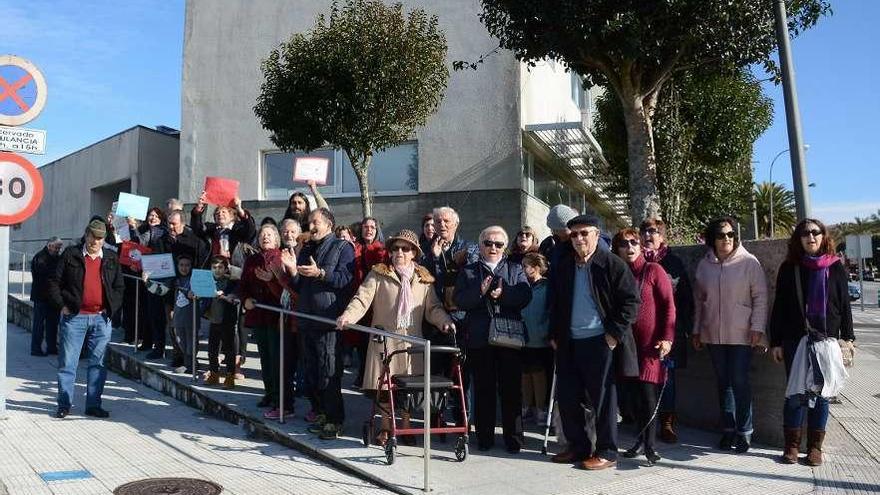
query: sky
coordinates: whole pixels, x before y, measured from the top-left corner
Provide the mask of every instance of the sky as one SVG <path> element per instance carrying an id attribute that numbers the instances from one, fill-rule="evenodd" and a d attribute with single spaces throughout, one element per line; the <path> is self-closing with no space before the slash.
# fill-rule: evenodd
<path id="1" fill-rule="evenodd" d="M 184 0 L 92 0 L 88 1 L 0 0 L 0 10 L 3 14 L 3 33 L 0 37 L 0 54 L 15 54 L 30 60 L 43 71 L 49 87 L 49 98 L 43 113 L 25 127 L 47 130 L 47 155 L 28 155 L 38 167 L 137 124 L 148 126 L 164 125 L 179 129 L 184 15 Z M 806 157 L 811 196 L 813 215 L 831 224 L 880 211 L 880 162 L 877 150 L 880 109 L 880 97 L 875 93 L 880 87 L 880 35 L 875 21 L 880 17 L 880 0 L 831 0 L 834 13 L 792 42 L 804 140 L 809 146 Z M 754 157 L 757 182 L 769 180 L 769 169 L 774 156 L 788 147 L 781 86 L 764 82 L 765 93 L 775 101 L 774 125 L 756 142 Z M 782 155 L 773 168 L 773 180 L 791 187 L 791 171 L 787 153 Z"/>

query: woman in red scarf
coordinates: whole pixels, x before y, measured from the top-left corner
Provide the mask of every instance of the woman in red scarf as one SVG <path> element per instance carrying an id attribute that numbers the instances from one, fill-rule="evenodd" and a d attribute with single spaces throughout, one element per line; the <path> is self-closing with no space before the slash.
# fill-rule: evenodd
<path id="1" fill-rule="evenodd" d="M 635 410 L 638 417 L 636 422 L 639 433 L 636 444 L 624 453 L 624 457 L 633 458 L 639 455 L 643 446 L 648 466 L 655 464 L 660 458 L 654 448 L 656 432 L 655 414 L 657 409 L 659 387 L 666 380 L 666 371 L 661 362 L 671 350 L 675 332 L 675 307 L 672 285 L 663 267 L 656 263 L 646 261 L 642 251 L 639 232 L 633 229 L 625 229 L 618 232 L 613 239 L 615 253 L 627 262 L 639 286 L 641 301 L 637 319 L 632 328 L 639 362 L 639 377 L 630 389 L 634 391 Z"/>
<path id="2" fill-rule="evenodd" d="M 841 259 L 835 255 L 834 243 L 823 223 L 814 219 L 803 219 L 796 227 L 789 241 L 787 258 L 780 267 L 777 279 L 775 300 L 770 323 L 770 339 L 774 361 L 785 363 L 786 375 L 790 374 L 796 350 L 800 342 L 807 334 L 806 327 L 812 328 L 810 339 L 829 338 L 842 339 L 850 343 L 854 340 L 853 325 L 848 289 L 848 275 Z M 805 412 L 808 426 L 808 455 L 803 461 L 810 466 L 822 465 L 822 448 L 829 411 L 828 399 L 810 393 L 786 396 L 783 414 L 785 446 L 781 461 L 787 464 L 797 464 Z M 799 298 L 797 291 L 799 285 L 801 293 Z"/>

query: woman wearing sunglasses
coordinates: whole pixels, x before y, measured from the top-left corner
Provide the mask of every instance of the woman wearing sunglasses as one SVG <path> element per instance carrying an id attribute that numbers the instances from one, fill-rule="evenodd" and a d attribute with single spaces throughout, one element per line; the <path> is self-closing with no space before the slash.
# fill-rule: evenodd
<path id="1" fill-rule="evenodd" d="M 759 261 L 740 244 L 735 219 L 723 217 L 709 222 L 704 235 L 708 251 L 698 265 L 695 276 L 693 345 L 698 351 L 707 345 L 716 377 L 723 432 L 719 445 L 720 450 L 735 449 L 738 454 L 749 451 L 753 429 L 752 412 L 752 397 L 749 374 L 753 348 L 761 348 L 766 352 L 765 329 L 768 309 L 766 277 Z"/>
<path id="2" fill-rule="evenodd" d="M 386 243 L 391 265 L 381 263 L 374 265 L 343 313 L 337 320 L 337 328 L 342 329 L 348 324 L 357 322 L 372 308 L 372 325 L 393 332 L 416 337 L 422 337 L 422 322 L 426 321 L 445 332 L 454 331 L 454 326 L 433 288 L 434 279 L 426 269 L 414 261 L 422 256 L 417 234 L 409 230 L 402 230 L 389 238 Z M 371 340 L 368 345 L 362 390 L 375 393 L 382 370 L 381 357 L 383 345 Z M 391 375 L 423 374 L 422 356 L 400 353 L 390 363 Z M 390 417 L 383 413 L 381 432 L 375 440 L 383 446 L 390 430 Z M 407 348 L 411 345 L 395 338 L 386 340 L 388 353 Z M 379 400 L 384 401 L 383 409 L 388 410 L 387 398 Z M 409 416 L 404 412 L 404 428 Z"/>
<path id="3" fill-rule="evenodd" d="M 834 243 L 822 222 L 814 219 L 805 219 L 797 224 L 789 241 L 787 258 L 780 266 L 777 279 L 775 300 L 770 323 L 770 331 L 773 359 L 778 363 L 784 361 L 787 376 L 793 383 L 787 388 L 792 389 L 798 378 L 792 369 L 799 346 L 803 343 L 802 355 L 810 347 L 816 353 L 812 343 L 829 337 L 846 341 L 849 346 L 854 339 L 853 324 L 848 288 L 848 274 L 841 259 L 835 255 Z M 787 464 L 797 464 L 802 432 L 802 425 L 806 415 L 808 447 L 804 462 L 811 466 L 822 465 L 822 448 L 829 411 L 828 399 L 812 392 L 791 394 L 787 391 L 783 411 L 785 449 L 780 462 Z M 812 331 L 808 340 L 806 329 L 807 324 Z M 805 378 L 801 376 L 801 384 L 805 383 Z M 824 376 L 826 371 L 819 367 Z M 829 377 L 823 376 L 823 382 Z"/>
<path id="4" fill-rule="evenodd" d="M 641 301 L 637 319 L 632 328 L 638 356 L 639 374 L 636 380 L 630 382 L 630 390 L 635 403 L 637 429 L 639 433 L 635 445 L 624 453 L 624 457 L 633 458 L 643 452 L 650 467 L 661 459 L 654 449 L 656 432 L 655 412 L 657 408 L 659 387 L 666 379 L 666 372 L 661 362 L 670 353 L 675 333 L 675 307 L 672 285 L 662 266 L 653 262 L 647 262 L 643 253 L 639 233 L 634 229 L 623 229 L 616 234 L 612 242 L 615 253 L 627 263 L 638 284 Z"/>
<path id="5" fill-rule="evenodd" d="M 489 330 L 492 317 L 496 315 L 517 319 L 521 319 L 521 310 L 530 302 L 532 295 L 531 288 L 520 264 L 510 262 L 504 253 L 509 241 L 506 231 L 497 225 L 482 230 L 479 243 L 480 257 L 478 261 L 465 266 L 458 276 L 454 294 L 455 303 L 462 310 L 466 311 L 465 328 L 468 335 L 467 344 L 468 365 L 473 374 L 474 394 L 474 417 L 479 450 L 486 451 L 494 446 L 494 437 L 496 414 L 496 401 L 500 391 L 501 410 L 504 442 L 508 453 L 518 453 L 522 447 L 523 435 L 521 409 L 522 402 L 521 379 L 522 372 L 521 353 L 519 349 L 489 345 Z"/>

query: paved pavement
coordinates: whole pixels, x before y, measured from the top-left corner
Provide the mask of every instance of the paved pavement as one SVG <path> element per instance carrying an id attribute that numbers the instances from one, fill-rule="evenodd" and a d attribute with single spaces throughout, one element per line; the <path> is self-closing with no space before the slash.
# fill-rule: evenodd
<path id="1" fill-rule="evenodd" d="M 8 341 L 9 373 L 8 419 L 0 422 L 0 495 L 6 489 L 10 495 L 41 494 L 110 494 L 114 488 L 131 481 L 156 477 L 184 477 L 210 480 L 223 485 L 225 494 L 379 494 L 387 492 L 369 483 L 278 445 L 249 439 L 243 430 L 235 425 L 205 416 L 201 413 L 140 384 L 111 374 L 105 390 L 104 407 L 112 412 L 109 421 L 81 416 L 83 397 L 78 397 L 74 414 L 63 420 L 54 419 L 56 366 L 54 358 L 31 357 L 27 352 L 30 334 L 10 324 Z M 86 470 L 87 478 L 46 482 L 39 476 Z M 79 392 L 84 394 L 84 369 L 80 369 Z"/>
<path id="2" fill-rule="evenodd" d="M 109 422 L 76 417 L 60 422 L 47 416 L 54 408 L 54 368 L 46 359 L 23 356 L 28 336 L 19 328 L 10 325 L 10 421 L 0 423 L 0 445 L 13 445 L 13 456 L 0 455 L 0 479 L 12 493 L 98 493 L 130 480 L 152 476 L 186 475 L 212 479 L 224 485 L 230 493 L 380 493 L 378 489 L 278 445 L 247 439 L 238 426 L 207 418 L 200 413 L 136 383 L 111 374 L 107 406 L 114 414 Z M 451 442 L 432 441 L 432 493 L 585 494 L 659 494 L 704 493 L 727 494 L 857 494 L 880 493 L 880 357 L 870 341 L 880 342 L 880 310 L 853 312 L 862 351 L 839 404 L 833 405 L 826 446 L 826 464 L 818 468 L 777 464 L 778 449 L 756 446 L 745 456 L 715 451 L 716 435 L 684 427 L 680 446 L 659 445 L 664 459 L 654 468 L 643 467 L 639 461 L 622 459 L 616 469 L 591 474 L 565 465 L 554 465 L 541 455 L 539 428 L 531 426 L 524 453 L 512 457 L 499 448 L 484 454 L 474 450 L 464 463 L 455 462 Z M 395 465 L 387 466 L 379 447 L 362 447 L 359 429 L 370 402 L 351 389 L 344 391 L 348 416 L 345 436 L 338 441 L 320 441 L 305 432 L 303 402 L 297 403 L 296 416 L 284 425 L 266 421 L 266 426 L 337 460 L 342 465 L 388 482 L 396 491 L 420 493 L 422 469 L 421 448 L 401 446 Z M 244 414 L 260 419 L 255 403 L 262 393 L 258 362 L 253 348 L 244 371 L 248 377 L 233 392 L 192 383 L 187 376 L 174 374 L 161 363 L 150 364 L 159 372 Z M 92 472 L 94 480 L 43 483 L 37 472 L 86 469 Z M 630 445 L 631 432 L 622 430 L 621 447 Z M 131 352 L 129 345 L 113 344 L 121 352 Z"/>

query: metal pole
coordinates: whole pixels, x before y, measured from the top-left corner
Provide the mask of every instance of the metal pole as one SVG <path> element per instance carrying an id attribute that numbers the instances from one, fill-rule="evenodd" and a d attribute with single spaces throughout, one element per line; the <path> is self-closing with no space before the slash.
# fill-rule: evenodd
<path id="1" fill-rule="evenodd" d="M 804 150 L 793 63 L 789 41 L 789 34 L 787 24 L 787 17 L 784 0 L 775 0 L 775 6 L 774 11 L 776 27 L 776 34 L 779 47 L 779 55 L 784 95 L 791 161 L 792 173 L 798 221 L 808 218 L 811 212 Z"/>
<path id="2" fill-rule="evenodd" d="M 198 329 L 197 324 L 197 317 L 198 297 L 195 297 L 192 301 L 193 308 L 192 309 L 193 320 L 192 339 L 191 345 L 192 349 L 191 351 L 192 365 L 192 380 L 197 382 L 197 371 L 196 367 L 197 363 L 197 349 L 198 345 L 197 334 Z"/>
<path id="3" fill-rule="evenodd" d="M 424 481 L 423 492 L 430 492 L 430 448 L 431 390 L 431 343 L 427 339 L 424 345 L 424 388 L 423 393 L 424 437 L 423 441 L 424 449 Z"/>
<path id="4" fill-rule="evenodd" d="M 862 240 L 864 236 L 862 235 L 858 235 L 858 241 L 859 245 L 858 248 L 859 270 L 859 282 L 861 295 L 860 300 L 860 308 L 863 313 L 865 310 L 865 302 L 866 294 L 864 288 L 864 263 Z"/>
<path id="5" fill-rule="evenodd" d="M 284 406 L 285 394 L 284 392 L 285 388 L 285 377 L 284 368 L 285 364 L 284 359 L 284 313 L 279 313 L 279 343 L 280 347 L 279 352 L 279 423 L 284 424 Z"/>
<path id="6" fill-rule="evenodd" d="M 25 277 L 26 257 L 26 253 L 22 253 L 22 259 L 20 275 L 20 281 L 21 299 L 24 300 L 25 296 Z"/>
<path id="7" fill-rule="evenodd" d="M 140 281 L 136 280 L 135 283 L 135 311 L 134 320 L 135 324 L 134 329 L 134 347 L 132 353 L 136 354 L 138 349 L 139 331 L 138 333 L 139 321 L 139 307 Z"/>
<path id="8" fill-rule="evenodd" d="M 10 230 L 10 226 L 0 226 L 0 298 L 2 298 L 2 302 L 0 302 L 0 419 L 6 419 L 7 373 L 7 335 L 8 299 Z"/>

